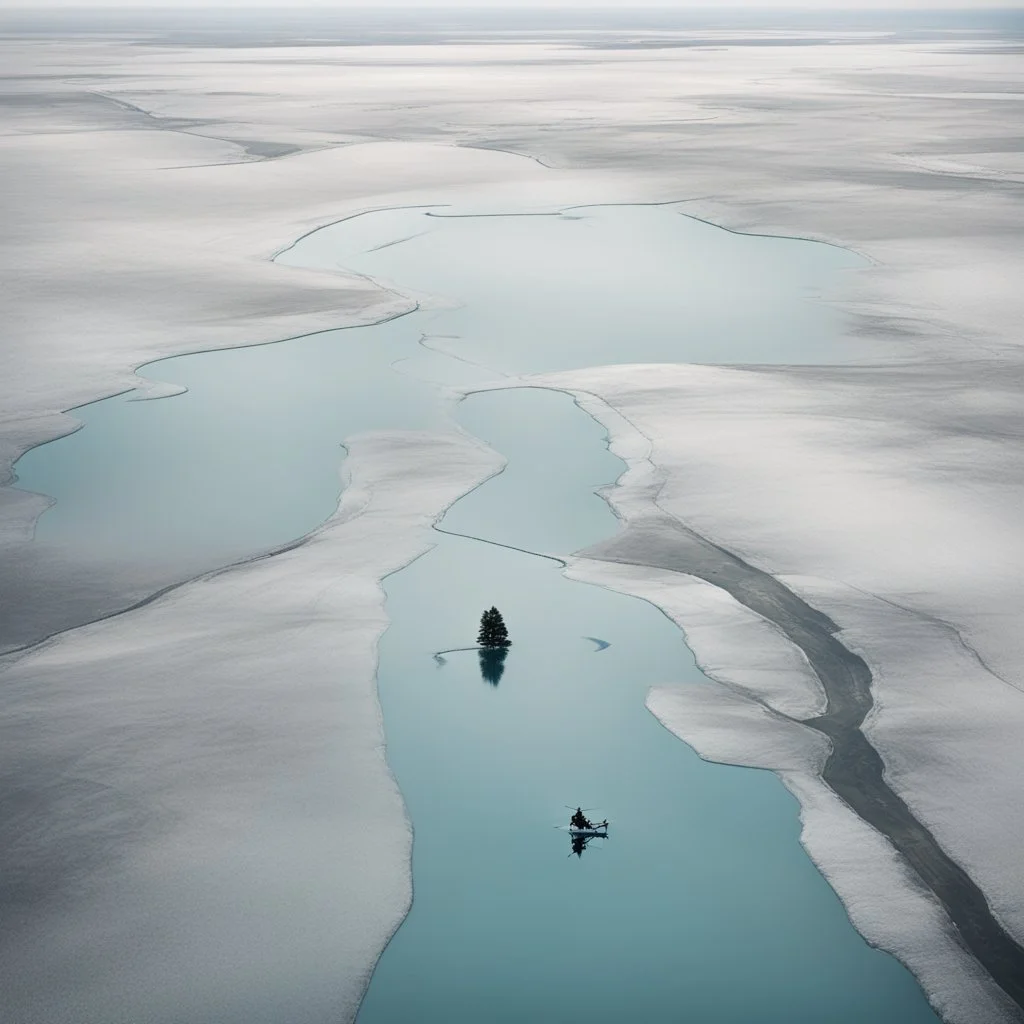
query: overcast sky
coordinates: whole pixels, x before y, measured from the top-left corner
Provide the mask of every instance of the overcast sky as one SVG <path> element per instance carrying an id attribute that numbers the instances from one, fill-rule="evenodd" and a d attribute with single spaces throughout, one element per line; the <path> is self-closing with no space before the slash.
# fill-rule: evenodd
<path id="1" fill-rule="evenodd" d="M 985 0 L 981 3 L 972 3 L 968 0 L 806 0 L 802 3 L 786 3 L 779 0 L 743 0 L 739 2 L 718 2 L 703 0 L 693 3 L 681 3 L 677 0 L 642 0 L 638 3 L 590 0 L 455 0 L 364 0 L 355 3 L 344 0 L 301 0 L 291 3 L 286 0 L 173 0 L 37 0 L 30 4 L 23 0 L 0 0 L 0 9 L 18 9 L 46 7 L 94 8 L 99 7 L 126 7 L 160 9 L 187 7 L 216 8 L 262 8 L 309 7 L 339 10 L 393 8 L 398 7 L 523 8 L 587 8 L 602 7 L 623 9 L 649 7 L 668 8 L 681 10 L 731 7 L 738 8 L 775 8 L 816 10 L 869 8 L 890 10 L 907 9 L 952 9 L 975 10 L 986 8 L 1024 8 L 1024 0 Z"/>

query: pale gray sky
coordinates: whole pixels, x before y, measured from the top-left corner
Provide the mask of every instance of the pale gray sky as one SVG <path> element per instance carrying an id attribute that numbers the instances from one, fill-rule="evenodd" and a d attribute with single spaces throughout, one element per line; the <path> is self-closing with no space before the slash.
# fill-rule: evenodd
<path id="1" fill-rule="evenodd" d="M 964 0 L 809 0 L 803 3 L 787 4 L 778 0 L 745 0 L 725 3 L 706 0 L 684 4 L 676 0 L 643 0 L 639 3 L 617 2 L 597 2 L 591 0 L 445 0 L 364 0 L 355 3 L 344 0 L 300 0 L 296 3 L 288 3 L 284 0 L 188 0 L 91 0 L 36 0 L 30 8 L 91 8 L 104 7 L 163 9 L 187 7 L 202 8 L 275 8 L 298 7 L 336 10 L 457 7 L 462 8 L 610 8 L 614 9 L 647 8 L 666 8 L 678 10 L 736 8 L 827 10 L 879 9 L 886 10 L 925 10 L 932 9 L 977 11 L 986 8 L 1024 8 L 1024 0 L 985 0 L 980 4 Z M 23 0 L 0 0 L 0 9 L 28 9 L 29 5 Z"/>

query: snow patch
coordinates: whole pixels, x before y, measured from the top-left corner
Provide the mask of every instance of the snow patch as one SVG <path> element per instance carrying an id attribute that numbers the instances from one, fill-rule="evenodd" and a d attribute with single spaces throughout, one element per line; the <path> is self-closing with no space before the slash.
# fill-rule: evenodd
<path id="1" fill-rule="evenodd" d="M 689 744 L 706 760 L 776 771 L 820 771 L 829 753 L 829 742 L 822 734 L 772 712 L 762 704 L 722 684 L 711 682 L 684 686 L 653 687 L 647 698 L 647 707 L 669 730 Z"/>
<path id="2" fill-rule="evenodd" d="M 0 865 L 4 902 L 26 910 L 10 919 L 0 942 L 7 1014 L 25 1023 L 67 1019 L 175 1021 L 207 1019 L 212 1005 L 224 1019 L 266 1022 L 288 1019 L 353 1019 L 373 964 L 410 905 L 410 829 L 384 755 L 384 738 L 375 689 L 376 645 L 387 624 L 381 579 L 428 549 L 431 525 L 448 505 L 499 468 L 497 456 L 458 434 L 372 434 L 349 441 L 346 493 L 335 518 L 305 542 L 282 553 L 203 577 L 140 609 L 76 629 L 6 664 L 0 701 L 6 792 L 27 808 L 23 816 L 10 819 Z"/>
<path id="3" fill-rule="evenodd" d="M 581 558 L 572 559 L 565 575 L 638 597 L 660 608 L 684 633 L 688 644 L 704 674 L 790 718 L 811 718 L 825 711 L 826 699 L 821 684 L 801 651 L 780 633 L 776 627 L 747 608 L 723 590 L 698 578 L 667 570 Z"/>
<path id="4" fill-rule="evenodd" d="M 1024 848 L 1024 806 L 1020 799 L 1020 754 L 1024 725 L 1024 701 L 1018 689 L 999 678 L 949 623 L 931 619 L 832 581 L 803 577 L 782 577 L 790 587 L 843 624 L 842 642 L 866 659 L 872 671 L 875 706 L 863 730 L 884 759 L 887 779 L 920 820 L 926 821 L 942 847 L 964 867 L 984 892 L 997 919 L 1020 942 L 1024 942 L 1024 891 L 1021 884 L 1019 851 Z"/>
<path id="5" fill-rule="evenodd" d="M 886 839 L 856 816 L 821 780 L 818 773 L 828 752 L 828 741 L 819 733 L 771 714 L 764 707 L 718 683 L 655 688 L 648 695 L 647 706 L 665 726 L 707 760 L 774 770 L 801 804 L 802 844 L 842 901 L 855 927 L 869 943 L 898 957 L 915 973 L 941 1016 L 950 1024 L 1006 1024 L 1021 1020 L 1016 1007 L 963 949 L 941 905 L 908 868 Z"/>

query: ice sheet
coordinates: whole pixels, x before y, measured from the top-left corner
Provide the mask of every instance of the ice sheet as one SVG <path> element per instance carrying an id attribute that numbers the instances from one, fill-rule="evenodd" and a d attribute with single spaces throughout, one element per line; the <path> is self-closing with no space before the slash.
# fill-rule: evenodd
<path id="1" fill-rule="evenodd" d="M 380 579 L 427 549 L 432 519 L 501 463 L 492 453 L 458 435 L 402 434 L 356 438 L 345 468 L 350 478 L 338 515 L 319 532 L 294 549 L 189 583 L 144 608 L 69 632 L 15 661 L 2 675 L 5 828 L 0 887 L 6 922 L 0 941 L 6 1015 L 28 1024 L 67 1020 L 139 1021 L 312 1022 L 352 1019 L 375 959 L 408 908 L 410 829 L 386 762 L 375 686 L 376 644 L 386 625 Z"/>
<path id="2" fill-rule="evenodd" d="M 560 383 L 593 389 L 651 433 L 654 463 L 636 462 L 639 504 L 659 491 L 669 510 L 821 602 L 872 667 L 879 710 L 866 727 L 886 758 L 893 783 L 969 863 L 1019 934 L 1015 777 L 1021 777 L 1013 690 L 996 697 L 995 677 L 1022 683 L 1020 559 L 1021 311 L 1019 53 L 951 32 L 942 42 L 830 40 L 828 46 L 739 46 L 711 38 L 709 47 L 600 49 L 592 44 L 490 45 L 260 49 L 133 45 L 124 39 L 3 41 L 5 134 L 0 139 L 4 210 L 0 452 L 5 459 L 72 426 L 60 411 L 132 384 L 134 365 L 160 354 L 274 338 L 395 312 L 396 300 L 361 282 L 266 265 L 266 257 L 307 229 L 363 208 L 444 200 L 449 188 L 485 207 L 498 194 L 533 206 L 595 200 L 693 199 L 692 211 L 737 229 L 811 236 L 848 244 L 876 262 L 848 282 L 843 304 L 858 313 L 867 363 L 862 371 L 704 371 L 704 376 L 627 373 Z M 807 790 L 808 843 L 865 931 L 862 903 L 887 861 L 862 826 L 847 832 L 833 800 Z M 904 913 L 896 891 L 911 891 L 896 872 L 875 908 L 892 941 L 944 1006 L 954 977 L 927 971 L 929 951 L 944 942 L 934 917 Z M 38 507 L 3 491 L 3 536 L 22 537 Z M 189 643 L 190 630 L 167 619 L 159 633 L 174 651 Z M 496 150 L 517 151 L 573 171 L 556 174 Z M 964 1020 L 988 1020 L 985 1003 L 964 1001 Z M 269 162 L 252 162 L 276 144 L 301 151 Z"/>
<path id="3" fill-rule="evenodd" d="M 1022 916 L 1017 851 L 1024 834 L 1015 785 L 1023 767 L 1019 738 L 1024 728 L 1024 695 L 996 672 L 966 625 L 979 616 L 1020 614 L 1002 558 L 1017 545 L 1007 477 L 992 472 L 996 462 L 963 458 L 957 475 L 928 456 L 946 441 L 937 425 L 926 434 L 919 406 L 890 394 L 887 421 L 879 391 L 843 379 L 842 371 L 813 370 L 814 392 L 799 374 L 698 367 L 637 366 L 529 379 L 581 391 L 581 401 L 612 431 L 613 447 L 632 467 L 608 497 L 634 534 L 627 553 L 619 555 L 615 540 L 591 550 L 596 557 L 641 558 L 649 565 L 670 567 L 679 540 L 665 524 L 683 523 L 780 580 L 839 625 L 845 646 L 864 657 L 872 671 L 874 708 L 864 730 L 884 758 L 887 782 L 982 889 L 999 921 L 1015 937 L 1021 936 Z M 673 729 L 709 756 L 783 769 L 793 766 L 795 725 L 778 722 L 764 706 L 741 701 L 749 663 L 771 665 L 770 630 L 731 650 L 701 631 L 701 618 L 672 604 L 686 584 L 656 569 L 645 587 L 657 604 L 687 627 L 696 654 L 731 691 L 652 696 L 652 709 L 662 717 L 668 707 Z M 954 950 L 923 916 L 914 918 L 923 930 L 906 943 L 892 921 L 882 943 L 916 970 L 932 993 L 924 950 L 932 940 L 937 961 Z M 837 845 L 822 844 L 814 858 L 846 899 L 868 899 L 844 861 L 829 860 Z M 607 585 L 631 587 L 648 572 L 614 566 L 606 572 Z M 775 677 L 798 706 L 807 680 L 785 674 Z M 964 442 L 972 455 L 981 446 L 1011 449 L 997 435 Z M 970 1000 L 953 1009 L 936 997 L 952 1019 L 970 1019 Z M 843 807 L 832 798 L 818 805 L 824 825 L 829 807 Z M 817 577 L 793 576 L 793 568 L 813 566 Z M 977 965 L 960 963 L 960 976 L 976 975 Z M 969 493 L 957 490 L 968 473 L 974 480 Z M 915 386 L 927 388 L 927 370 L 920 370 Z M 843 383 L 824 387 L 832 371 Z"/>
<path id="4" fill-rule="evenodd" d="M 730 594 L 698 578 L 651 567 L 573 558 L 568 569 L 569 577 L 599 584 L 641 598 L 657 606 L 683 630 L 703 672 L 715 680 L 722 677 L 749 699 L 790 718 L 811 718 L 825 710 L 826 700 L 819 681 L 801 651 L 780 635 L 776 627 L 736 601 Z"/>
<path id="5" fill-rule="evenodd" d="M 802 843 L 842 900 L 853 923 L 869 943 L 896 955 L 916 974 L 943 1019 L 958 1024 L 1002 1024 L 1020 1019 L 1016 1008 L 964 950 L 942 907 L 881 835 L 863 822 L 823 783 L 817 773 L 827 752 L 827 741 L 812 730 L 769 713 L 763 706 L 738 694 L 735 689 L 715 685 L 653 688 L 647 700 L 648 707 L 660 721 L 706 759 L 775 770 L 801 803 Z"/>

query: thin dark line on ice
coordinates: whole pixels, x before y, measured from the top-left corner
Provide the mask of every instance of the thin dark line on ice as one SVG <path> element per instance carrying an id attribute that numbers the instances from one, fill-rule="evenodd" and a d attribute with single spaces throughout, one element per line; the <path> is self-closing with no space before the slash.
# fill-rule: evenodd
<path id="1" fill-rule="evenodd" d="M 556 563 L 564 568 L 568 566 L 567 561 L 557 556 L 541 553 L 517 546 L 496 541 L 470 534 L 465 534 L 445 529 L 436 523 L 433 528 L 437 532 L 450 536 L 469 540 L 521 553 L 526 555 L 551 561 Z M 467 492 L 466 497 L 471 492 Z"/>

